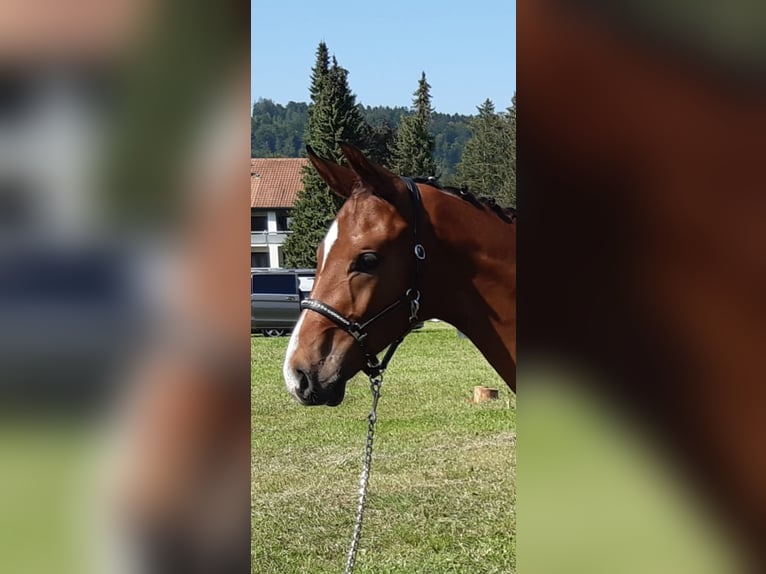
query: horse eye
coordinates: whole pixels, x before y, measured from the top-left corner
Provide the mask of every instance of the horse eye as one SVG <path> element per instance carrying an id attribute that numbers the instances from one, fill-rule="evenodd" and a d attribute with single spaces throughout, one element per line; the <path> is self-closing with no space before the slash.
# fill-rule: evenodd
<path id="1" fill-rule="evenodd" d="M 370 273 L 379 265 L 379 259 L 376 253 L 370 252 L 366 252 L 359 255 L 354 265 L 353 270 L 363 273 Z"/>

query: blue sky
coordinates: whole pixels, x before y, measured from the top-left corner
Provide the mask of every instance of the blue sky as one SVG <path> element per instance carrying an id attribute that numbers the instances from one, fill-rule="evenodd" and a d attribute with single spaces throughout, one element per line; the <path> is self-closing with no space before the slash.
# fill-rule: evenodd
<path id="1" fill-rule="evenodd" d="M 474 114 L 477 107 L 488 97 L 493 100 L 498 111 L 509 106 L 516 84 L 516 0 L 445 0 L 441 1 L 389 0 L 385 2 L 326 0 L 282 2 L 251 0 L 251 101 L 266 97 L 280 103 L 309 100 L 308 85 L 318 43 L 324 40 L 341 65 L 349 70 L 349 83 L 359 102 L 368 105 L 409 106 L 422 70 L 430 83 L 433 108 L 442 113 Z"/>

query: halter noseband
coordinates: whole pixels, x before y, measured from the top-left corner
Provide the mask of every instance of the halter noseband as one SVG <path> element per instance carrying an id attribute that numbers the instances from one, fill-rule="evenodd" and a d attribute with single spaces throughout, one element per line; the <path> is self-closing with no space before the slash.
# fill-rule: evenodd
<path id="1" fill-rule="evenodd" d="M 426 250 L 420 242 L 419 229 L 419 215 L 422 208 L 422 202 L 420 192 L 416 183 L 412 178 L 402 177 L 408 189 L 413 209 L 413 225 L 415 265 L 411 285 L 401 297 L 362 323 L 351 320 L 327 304 L 315 299 L 304 299 L 301 303 L 301 308 L 319 313 L 336 324 L 355 339 L 365 355 L 366 365 L 363 370 L 369 377 L 375 377 L 383 372 L 398 346 L 417 323 L 420 304 L 420 293 L 417 288 L 419 271 L 422 263 L 426 258 Z M 410 310 L 408 327 L 400 337 L 390 344 L 383 360 L 379 361 L 377 357 L 368 347 L 366 341 L 369 326 L 399 306 L 409 302 Z"/>

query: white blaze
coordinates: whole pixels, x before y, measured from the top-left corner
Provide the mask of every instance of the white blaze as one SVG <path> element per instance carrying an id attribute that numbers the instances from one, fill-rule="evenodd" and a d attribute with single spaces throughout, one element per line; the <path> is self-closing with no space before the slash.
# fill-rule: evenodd
<path id="1" fill-rule="evenodd" d="M 330 251 L 338 237 L 338 227 L 337 220 L 334 220 L 331 225 L 324 240 L 323 259 L 322 266 L 322 270 L 328 258 Z"/>
<path id="2" fill-rule="evenodd" d="M 296 371 L 290 366 L 294 355 L 299 346 L 300 332 L 307 310 L 303 310 L 300 315 L 291 335 L 286 352 L 285 361 L 283 367 L 283 374 L 288 391 L 296 396 L 299 389 L 300 379 Z M 334 244 L 338 237 L 338 225 L 336 219 L 331 225 L 324 240 L 322 270 L 328 258 L 330 252 Z"/>
<path id="3" fill-rule="evenodd" d="M 289 340 L 283 367 L 283 374 L 288 391 L 293 395 L 297 395 L 300 381 L 297 373 L 290 366 L 293 356 L 299 344 L 299 335 L 303 320 L 308 311 L 304 309 L 301 313 Z"/>

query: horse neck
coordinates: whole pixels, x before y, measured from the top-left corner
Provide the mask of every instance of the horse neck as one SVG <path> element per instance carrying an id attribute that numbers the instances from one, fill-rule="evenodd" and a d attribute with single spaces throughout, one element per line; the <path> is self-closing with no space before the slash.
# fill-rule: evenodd
<path id="1" fill-rule="evenodd" d="M 515 263 L 516 237 L 515 224 L 509 224 L 490 211 L 472 205 L 464 200 L 425 185 L 422 193 L 425 212 L 424 241 L 427 253 L 423 283 L 423 302 L 425 315 L 449 322 L 470 338 L 505 381 L 513 388 L 515 384 L 515 331 L 516 267 Z"/>

